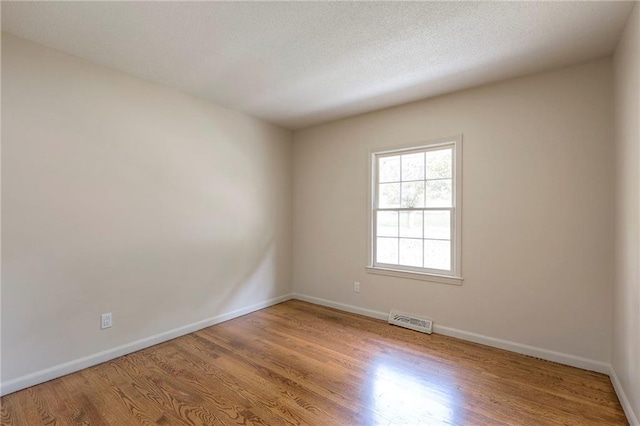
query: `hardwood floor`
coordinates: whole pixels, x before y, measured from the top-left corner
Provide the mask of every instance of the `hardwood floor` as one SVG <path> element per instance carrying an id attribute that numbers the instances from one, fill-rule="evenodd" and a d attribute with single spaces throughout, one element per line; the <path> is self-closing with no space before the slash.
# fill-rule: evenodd
<path id="1" fill-rule="evenodd" d="M 276 425 L 293 424 L 331 425 L 614 425 L 627 423 L 608 376 L 433 334 L 427 335 L 388 325 L 384 322 L 293 300 L 182 337 L 43 384 L 2 397 L 1 418 L 2 425 L 187 425 L 242 424 Z"/>

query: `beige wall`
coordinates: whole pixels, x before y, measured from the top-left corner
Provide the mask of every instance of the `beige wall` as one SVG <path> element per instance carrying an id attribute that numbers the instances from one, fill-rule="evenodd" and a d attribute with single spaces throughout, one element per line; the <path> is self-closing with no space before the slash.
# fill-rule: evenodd
<path id="1" fill-rule="evenodd" d="M 294 133 L 294 292 L 381 312 L 396 309 L 433 318 L 437 324 L 500 339 L 608 363 L 611 345 L 611 283 L 613 275 L 613 199 L 612 74 L 609 58 L 581 65 L 495 84 L 313 127 Z M 463 133 L 463 286 L 458 286 L 367 274 L 367 166 L 369 150 L 444 137 Z M 353 293 L 353 281 L 361 281 L 361 294 Z"/>
<path id="2" fill-rule="evenodd" d="M 636 417 L 640 416 L 640 172 L 640 6 L 636 4 L 614 56 L 614 95 L 616 158 L 616 239 L 615 243 L 616 263 L 616 275 L 613 302 L 613 351 L 612 362 L 613 368 Z"/>
<path id="3" fill-rule="evenodd" d="M 292 149 L 290 132 L 171 89 L 137 79 L 5 34 L 2 38 L 2 229 L 2 377 L 4 381 L 168 330 L 265 301 L 291 292 L 291 201 Z M 114 327 L 100 331 L 100 315 L 112 311 Z"/>

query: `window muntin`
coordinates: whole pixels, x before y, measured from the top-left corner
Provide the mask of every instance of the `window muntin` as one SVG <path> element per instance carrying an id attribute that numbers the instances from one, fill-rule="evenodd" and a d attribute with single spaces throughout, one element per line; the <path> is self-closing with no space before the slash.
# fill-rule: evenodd
<path id="1" fill-rule="evenodd" d="M 456 225 L 460 217 L 456 210 L 458 180 L 456 162 L 458 154 L 459 139 L 415 148 L 373 153 L 372 267 L 376 267 L 440 275 L 458 276 L 460 261 L 457 254 Z"/>

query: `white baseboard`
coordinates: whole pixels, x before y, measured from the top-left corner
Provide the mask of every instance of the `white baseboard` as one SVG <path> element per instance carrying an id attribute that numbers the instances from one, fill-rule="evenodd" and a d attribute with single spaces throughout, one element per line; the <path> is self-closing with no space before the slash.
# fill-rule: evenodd
<path id="1" fill-rule="evenodd" d="M 545 349 L 510 341 L 500 339 L 439 325 L 434 324 L 434 332 L 444 335 L 509 351 L 563 364 L 570 366 L 601 373 L 608 374 L 610 370 L 610 364 L 603 362 L 555 351 Z"/>
<path id="2" fill-rule="evenodd" d="M 629 422 L 631 426 L 640 426 L 640 421 L 639 423 L 638 418 L 634 412 L 629 400 L 626 395 L 622 386 L 618 378 L 614 368 L 612 367 L 609 374 L 610 377 L 617 395 Z"/>
<path id="3" fill-rule="evenodd" d="M 295 299 L 323 306 L 329 307 L 348 312 L 383 320 L 387 320 L 389 315 L 386 313 L 359 307 L 352 305 L 345 304 L 311 296 L 301 294 L 297 293 L 293 293 L 292 298 Z"/>
<path id="4" fill-rule="evenodd" d="M 434 331 L 435 333 L 457 338 L 464 340 L 510 351 L 583 369 L 609 374 L 610 370 L 610 364 L 573 355 L 540 348 L 504 340 L 440 325 L 434 323 Z M 292 298 L 304 301 L 370 317 L 384 320 L 388 320 L 388 313 L 368 309 L 301 294 L 295 292 Z"/>
<path id="5" fill-rule="evenodd" d="M 57 378 L 116 358 L 190 333 L 220 323 L 242 316 L 247 314 L 291 299 L 293 294 L 287 294 L 227 313 L 193 323 L 164 332 L 97 353 L 35 372 L 4 382 L 0 383 L 0 396 L 4 395 Z"/>

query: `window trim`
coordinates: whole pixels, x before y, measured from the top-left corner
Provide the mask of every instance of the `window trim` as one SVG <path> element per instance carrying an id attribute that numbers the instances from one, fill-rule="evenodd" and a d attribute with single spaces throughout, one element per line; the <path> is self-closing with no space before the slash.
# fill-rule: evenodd
<path id="1" fill-rule="evenodd" d="M 369 150 L 368 169 L 368 200 L 367 209 L 369 232 L 368 230 L 367 260 L 365 269 L 367 273 L 436 282 L 447 284 L 461 285 L 463 280 L 462 275 L 462 141 L 462 134 L 454 136 L 436 139 L 403 145 Z M 398 268 L 397 265 L 375 264 L 375 248 L 374 239 L 376 235 L 375 228 L 375 217 L 376 211 L 381 209 L 375 209 L 375 199 L 377 180 L 378 157 L 389 156 L 433 149 L 437 149 L 444 146 L 452 146 L 453 162 L 452 176 L 453 180 L 452 191 L 453 207 L 435 208 L 425 208 L 425 210 L 439 209 L 452 210 L 452 261 L 453 265 L 451 274 L 443 273 L 439 270 L 405 267 Z"/>

